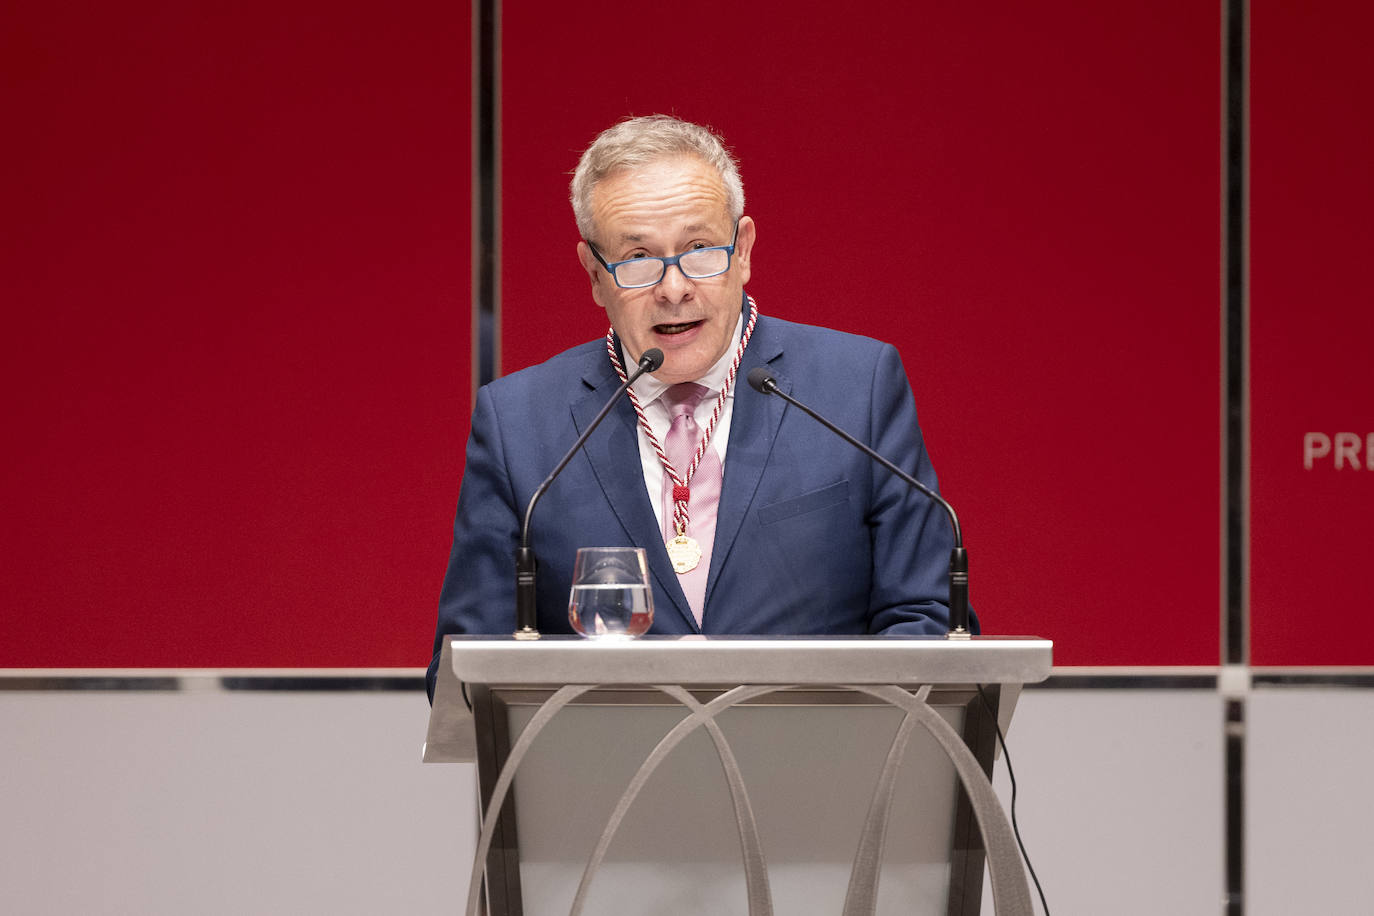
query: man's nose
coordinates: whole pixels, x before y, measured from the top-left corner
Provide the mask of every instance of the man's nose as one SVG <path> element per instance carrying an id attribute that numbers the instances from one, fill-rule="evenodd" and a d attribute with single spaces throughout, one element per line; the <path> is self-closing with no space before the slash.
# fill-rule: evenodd
<path id="1" fill-rule="evenodd" d="M 694 288 L 693 281 L 682 272 L 676 263 L 667 267 L 663 277 L 657 286 L 656 291 L 660 298 L 673 302 L 679 302 L 690 297 Z"/>

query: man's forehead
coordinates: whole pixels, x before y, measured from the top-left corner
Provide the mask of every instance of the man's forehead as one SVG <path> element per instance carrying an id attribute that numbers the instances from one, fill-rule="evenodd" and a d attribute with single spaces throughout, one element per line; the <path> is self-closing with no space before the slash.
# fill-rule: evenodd
<path id="1" fill-rule="evenodd" d="M 675 231 L 684 234 L 697 234 L 711 231 L 719 227 L 717 222 L 708 222 L 695 221 L 685 225 L 673 227 Z M 641 231 L 636 227 L 630 227 L 621 232 L 616 238 L 623 241 L 636 242 L 645 241 L 648 237 L 647 233 Z"/>
<path id="2" fill-rule="evenodd" d="M 676 155 L 657 158 L 645 163 L 621 168 L 607 174 L 592 187 L 591 214 L 595 234 L 603 245 L 640 244 L 676 244 L 685 236 L 717 234 L 732 222 L 728 192 L 718 171 L 706 160 L 694 155 Z"/>

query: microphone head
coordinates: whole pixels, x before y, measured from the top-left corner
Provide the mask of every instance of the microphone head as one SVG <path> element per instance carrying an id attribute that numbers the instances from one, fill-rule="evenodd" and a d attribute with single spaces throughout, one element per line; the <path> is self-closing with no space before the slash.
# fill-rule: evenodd
<path id="1" fill-rule="evenodd" d="M 657 371 L 662 365 L 664 361 L 664 355 L 660 348 L 651 348 L 643 353 L 639 361 L 638 365 L 646 371 L 651 373 Z"/>
<path id="2" fill-rule="evenodd" d="M 776 381 L 767 368 L 761 366 L 753 369 L 747 374 L 747 381 L 754 390 L 764 394 L 770 394 L 776 389 Z"/>

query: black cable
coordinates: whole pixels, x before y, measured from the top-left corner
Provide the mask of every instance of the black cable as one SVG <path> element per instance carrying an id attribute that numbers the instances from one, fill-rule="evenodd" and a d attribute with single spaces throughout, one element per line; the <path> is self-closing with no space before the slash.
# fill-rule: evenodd
<path id="1" fill-rule="evenodd" d="M 1042 888 L 1020 835 L 1016 812 L 1017 784 L 1006 743 L 995 713 L 981 685 L 975 685 L 979 696 L 986 710 L 991 717 L 1008 774 L 1011 788 L 1010 814 L 1014 835 L 1023 860 L 1038 893 L 1044 916 L 1050 916 L 1050 911 Z"/>

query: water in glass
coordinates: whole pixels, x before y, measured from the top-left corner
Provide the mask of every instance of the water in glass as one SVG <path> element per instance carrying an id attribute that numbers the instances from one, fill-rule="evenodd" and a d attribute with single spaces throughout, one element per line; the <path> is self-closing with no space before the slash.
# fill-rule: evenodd
<path id="1" fill-rule="evenodd" d="M 577 554 L 569 606 L 569 619 L 575 631 L 586 637 L 632 637 L 641 635 L 649 629 L 653 617 L 652 597 L 648 582 L 646 557 L 643 548 L 582 548 Z"/>

